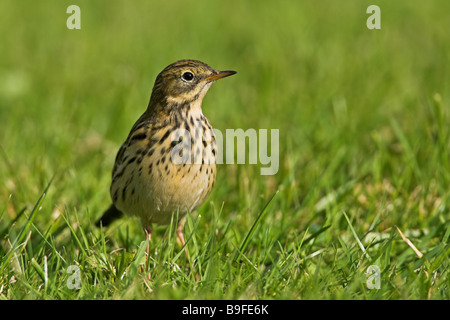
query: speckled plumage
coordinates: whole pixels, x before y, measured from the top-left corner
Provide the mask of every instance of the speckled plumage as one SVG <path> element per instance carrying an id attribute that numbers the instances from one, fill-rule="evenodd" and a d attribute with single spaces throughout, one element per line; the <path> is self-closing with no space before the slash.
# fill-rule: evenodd
<path id="1" fill-rule="evenodd" d="M 104 225 L 119 215 L 119 211 L 131 216 L 139 217 L 146 232 L 150 236 L 152 229 L 152 223 L 169 224 L 174 217 L 178 217 L 178 236 L 184 244 L 182 230 L 187 212 L 193 211 L 204 202 L 214 186 L 216 174 L 216 166 L 215 162 L 216 148 L 214 133 L 208 120 L 202 113 L 201 103 L 212 83 L 217 79 L 234 74 L 234 71 L 216 71 L 204 63 L 194 60 L 180 60 L 166 67 L 156 78 L 148 108 L 133 126 L 127 138 L 118 151 L 113 170 L 110 191 L 113 204 L 99 221 Z"/>
<path id="2" fill-rule="evenodd" d="M 213 135 L 203 153 L 202 163 L 187 163 L 177 164 L 172 161 L 173 148 L 180 143 L 171 135 L 176 133 L 176 129 L 186 130 L 190 137 L 195 137 L 195 124 L 200 123 L 212 130 L 210 123 L 200 110 L 192 110 L 187 106 L 185 109 L 176 109 L 162 121 L 156 122 L 150 117 L 141 117 L 120 149 L 115 162 L 111 187 L 111 195 L 114 205 L 121 211 L 131 215 L 140 217 L 144 226 L 148 227 L 151 223 L 164 224 L 170 223 L 173 213 L 178 211 L 180 218 L 189 211 L 195 210 L 205 199 L 212 189 L 215 181 L 216 172 L 215 157 L 215 143 Z M 192 156 L 196 151 L 196 144 L 191 144 L 190 152 Z M 181 119 L 193 119 L 185 121 L 178 121 Z"/>

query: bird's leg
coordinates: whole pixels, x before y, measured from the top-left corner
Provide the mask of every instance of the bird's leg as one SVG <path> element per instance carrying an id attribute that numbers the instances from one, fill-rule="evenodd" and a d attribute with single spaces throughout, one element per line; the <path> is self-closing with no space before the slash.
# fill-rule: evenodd
<path id="1" fill-rule="evenodd" d="M 185 240 L 182 232 L 186 221 L 186 215 L 179 220 L 176 232 L 177 233 L 177 237 L 181 244 L 184 248 L 185 254 L 188 260 L 189 261 L 190 261 L 186 246 L 185 245 Z"/>
<path id="2" fill-rule="evenodd" d="M 184 253 L 186 254 L 186 258 L 190 261 L 186 246 L 186 241 L 184 241 L 183 231 L 184 225 L 186 222 L 186 216 L 184 216 L 184 217 L 179 220 L 181 221 L 178 221 L 177 232 L 177 237 L 180 242 L 182 247 L 184 247 Z"/>
<path id="3" fill-rule="evenodd" d="M 195 279 L 197 280 L 199 279 L 199 275 L 197 274 L 189 257 L 189 255 L 187 249 L 186 244 L 182 230 L 183 230 L 185 222 L 186 222 L 186 216 L 184 216 L 178 223 L 177 232 L 176 230 L 178 240 L 179 240 L 184 249 L 185 254 L 191 268 L 192 272 L 196 273 L 195 274 Z"/>
<path id="4" fill-rule="evenodd" d="M 189 261 L 189 257 L 186 246 L 185 247 L 185 242 L 183 234 L 181 229 L 177 229 L 177 237 L 180 242 L 182 246 L 184 246 L 185 255 Z"/>
<path id="5" fill-rule="evenodd" d="M 146 240 L 148 240 L 146 250 L 146 259 L 145 270 L 149 270 L 149 252 L 151 236 L 153 229 L 151 225 L 145 225 L 143 226 L 146 237 Z M 150 277 L 150 272 L 149 274 L 149 279 Z"/>

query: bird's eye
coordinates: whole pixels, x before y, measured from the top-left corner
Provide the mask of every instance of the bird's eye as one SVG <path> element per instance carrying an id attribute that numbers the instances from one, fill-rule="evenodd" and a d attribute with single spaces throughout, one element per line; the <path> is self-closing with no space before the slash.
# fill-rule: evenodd
<path id="1" fill-rule="evenodd" d="M 192 81 L 194 77 L 193 73 L 192 73 L 188 71 L 189 72 L 184 72 L 182 76 L 182 79 L 186 81 Z"/>

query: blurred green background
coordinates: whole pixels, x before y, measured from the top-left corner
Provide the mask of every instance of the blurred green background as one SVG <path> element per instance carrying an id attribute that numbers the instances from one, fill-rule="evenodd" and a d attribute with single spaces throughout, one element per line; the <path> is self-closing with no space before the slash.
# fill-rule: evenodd
<path id="1" fill-rule="evenodd" d="M 450 25 L 448 15 L 450 4 L 446 1 L 380 1 L 382 30 L 369 30 L 366 26 L 368 1 L 324 1 L 319 5 L 313 1 L 229 1 L 223 2 L 199 1 L 159 2 L 139 1 L 132 2 L 76 1 L 81 10 L 81 30 L 68 30 L 66 26 L 68 1 L 41 1 L 37 4 L 25 1 L 3 1 L 0 25 L 2 48 L 0 64 L 0 143 L 10 162 L 22 194 L 37 193 L 57 170 L 69 169 L 72 173 L 58 189 L 69 188 L 74 194 L 70 205 L 89 205 L 95 195 L 107 202 L 109 173 L 117 148 L 127 135 L 132 124 L 146 108 L 155 76 L 169 63 L 182 58 L 199 59 L 218 69 L 232 69 L 240 72 L 237 77 L 215 85 L 204 101 L 204 112 L 216 128 L 255 128 L 280 129 L 280 171 L 275 180 L 283 182 L 284 167 L 294 162 L 298 169 L 291 173 L 306 188 L 343 147 L 346 163 L 360 163 L 375 155 L 377 141 L 394 144 L 389 119 L 394 118 L 411 139 L 412 148 L 418 151 L 418 167 L 430 160 L 425 144 L 431 142 L 425 129 L 429 112 L 427 105 L 436 92 L 444 102 L 448 99 L 449 85 L 448 65 L 450 44 L 447 35 Z M 402 172 L 408 164 L 400 157 L 385 164 L 376 174 L 390 176 Z M 2 202 L 14 191 L 13 186 L 2 185 Z M 11 176 L 2 162 L 1 179 L 5 184 Z M 439 167 L 424 167 L 428 174 L 440 177 Z M 344 171 L 341 179 L 353 178 L 352 173 Z M 99 190 L 98 179 L 103 182 L 104 188 Z"/>
<path id="2" fill-rule="evenodd" d="M 315 161 L 319 167 L 322 155 L 327 160 L 334 150 L 343 147 L 353 156 L 368 157 L 374 152 L 372 133 L 386 134 L 390 118 L 395 118 L 408 134 L 423 134 L 427 113 L 426 103 L 436 92 L 446 101 L 449 89 L 448 61 L 450 44 L 447 35 L 450 25 L 448 15 L 450 4 L 446 1 L 380 1 L 382 30 L 368 30 L 366 25 L 368 1 L 324 1 L 319 4 L 313 1 L 228 1 L 219 3 L 210 1 L 183 1 L 162 3 L 147 1 L 113 1 L 76 1 L 81 9 L 81 30 L 67 30 L 66 25 L 68 1 L 42 1 L 38 3 L 23 1 L 2 1 L 0 26 L 2 49 L 0 64 L 0 143 L 24 184 L 25 191 L 34 185 L 39 190 L 44 182 L 55 173 L 55 168 L 73 167 L 84 159 L 93 163 L 75 173 L 80 175 L 73 186 L 81 183 L 84 174 L 106 180 L 115 148 L 122 142 L 132 124 L 146 108 L 155 76 L 164 67 L 175 60 L 186 58 L 199 59 L 218 69 L 236 69 L 240 76 L 214 86 L 204 103 L 204 112 L 216 128 L 280 128 L 281 161 L 298 156 L 301 162 Z M 94 158 L 97 150 L 104 150 L 108 158 Z M 396 168 L 384 168 L 382 173 L 393 174 Z M 427 161 L 428 155 L 420 153 L 418 161 Z M 2 181 L 8 180 L 7 174 L 2 166 Z M 79 200 L 92 201 L 91 196 L 80 196 Z M 2 193 L 3 199 L 12 191 L 7 188 Z M 314 148 L 328 148 L 324 155 Z M 83 194 L 88 186 L 80 186 L 79 192 Z M 295 172 L 299 179 L 306 173 Z"/>
<path id="3" fill-rule="evenodd" d="M 237 75 L 214 85 L 204 100 L 203 111 L 214 127 L 223 130 L 230 128 L 280 129 L 280 170 L 275 176 L 259 176 L 259 165 L 220 165 L 215 189 L 208 200 L 219 208 L 223 202 L 225 219 L 235 220 L 247 230 L 275 190 L 282 190 L 267 224 L 279 227 L 278 241 L 288 241 L 297 230 L 334 221 L 336 212 L 346 210 L 355 219 L 354 223 L 364 230 L 381 214 L 386 226 L 398 225 L 406 229 L 422 229 L 449 221 L 449 133 L 448 102 L 450 90 L 449 63 L 450 1 L 440 1 L 216 1 L 21 1 L 3 0 L 0 9 L 0 210 L 4 241 L 9 227 L 24 207 L 33 205 L 51 178 L 55 177 L 44 206 L 33 222 L 44 230 L 62 213 L 78 212 L 85 223 L 98 217 L 110 203 L 109 192 L 110 175 L 115 155 L 134 122 L 146 108 L 155 77 L 165 66 L 179 59 L 198 59 L 217 69 L 238 70 Z M 381 9 L 381 30 L 368 30 L 366 7 L 376 3 Z M 81 30 L 68 30 L 66 9 L 73 3 L 81 8 Z M 394 209 L 381 209 L 380 203 L 393 205 Z M 319 202 L 331 194 L 334 198 L 329 202 Z"/>

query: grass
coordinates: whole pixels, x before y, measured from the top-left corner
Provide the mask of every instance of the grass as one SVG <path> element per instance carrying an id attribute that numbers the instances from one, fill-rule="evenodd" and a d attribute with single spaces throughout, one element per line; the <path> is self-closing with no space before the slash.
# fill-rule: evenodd
<path id="1" fill-rule="evenodd" d="M 2 49 L 0 72 L 0 299 L 449 299 L 450 173 L 449 44 L 449 1 L 348 1 L 344 2 L 284 1 L 203 1 L 176 3 L 77 1 L 82 15 L 81 30 L 66 29 L 68 3 L 46 0 L 32 6 L 31 1 L 3 1 L 0 22 Z M 114 156 L 132 125 L 146 107 L 155 76 L 165 65 L 182 58 L 201 59 L 217 69 L 237 69 L 238 75 L 215 84 L 204 100 L 204 112 L 216 129 L 280 129 L 280 169 L 275 176 L 260 176 L 260 165 L 219 165 L 215 189 L 206 202 L 188 218 L 185 229 L 188 248 L 198 281 L 174 235 L 174 226 L 157 227 L 151 241 L 150 281 L 143 269 L 146 242 L 138 220 L 124 219 L 103 230 L 92 224 L 110 204 L 109 185 Z M 366 8 L 372 3 L 381 6 L 381 30 L 366 29 Z M 369 266 L 380 268 L 380 289 L 368 289 Z M 73 265 L 81 277 L 78 290 L 74 272 L 66 272 Z"/>

